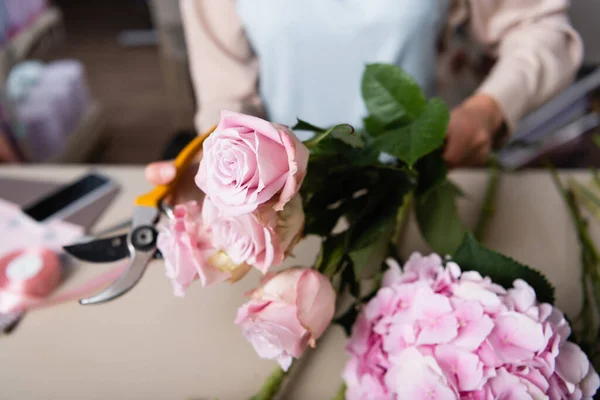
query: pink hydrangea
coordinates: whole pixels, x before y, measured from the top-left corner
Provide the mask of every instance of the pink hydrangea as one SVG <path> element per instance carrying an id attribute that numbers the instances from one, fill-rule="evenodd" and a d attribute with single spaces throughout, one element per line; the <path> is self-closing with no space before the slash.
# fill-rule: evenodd
<path id="1" fill-rule="evenodd" d="M 350 358 L 344 371 L 348 400 L 362 399 L 490 399 L 591 399 L 600 385 L 600 379 L 584 353 L 576 344 L 566 341 L 572 331 L 562 312 L 550 305 L 537 303 L 535 292 L 526 282 L 517 279 L 511 289 L 506 290 L 473 271 L 462 272 L 457 264 L 449 261 L 446 266 L 438 255 L 423 256 L 415 252 L 402 269 L 395 262 L 391 262 L 380 290 L 359 315 L 347 348 Z"/>

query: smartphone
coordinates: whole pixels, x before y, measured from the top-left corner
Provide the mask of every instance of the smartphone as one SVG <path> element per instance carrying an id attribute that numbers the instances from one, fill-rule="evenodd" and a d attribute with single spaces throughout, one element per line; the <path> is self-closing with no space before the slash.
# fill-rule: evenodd
<path id="1" fill-rule="evenodd" d="M 56 219 L 64 219 L 70 216 L 93 203 L 102 197 L 118 188 L 117 184 L 109 178 L 97 172 L 92 172 L 80 178 L 73 182 L 58 188 L 42 198 L 22 207 L 23 213 L 38 222 L 45 222 Z"/>

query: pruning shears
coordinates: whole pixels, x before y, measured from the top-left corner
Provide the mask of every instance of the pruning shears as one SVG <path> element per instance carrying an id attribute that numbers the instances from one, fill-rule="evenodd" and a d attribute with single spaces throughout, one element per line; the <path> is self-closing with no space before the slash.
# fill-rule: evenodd
<path id="1" fill-rule="evenodd" d="M 103 291 L 91 297 L 79 300 L 80 304 L 87 305 L 103 303 L 113 300 L 131 290 L 140 280 L 149 264 L 153 259 L 162 258 L 157 248 L 157 239 L 158 233 L 156 227 L 162 213 L 172 218 L 172 210 L 166 201 L 167 197 L 174 192 L 186 170 L 201 150 L 204 141 L 215 128 L 213 128 L 204 134 L 195 138 L 179 153 L 174 162 L 176 170 L 176 176 L 169 184 L 156 186 L 149 192 L 136 198 L 132 216 L 130 231 L 125 234 L 93 240 L 63 247 L 65 251 L 80 260 L 95 263 L 101 263 L 114 262 L 129 257 L 129 263 L 122 275 L 110 286 Z"/>

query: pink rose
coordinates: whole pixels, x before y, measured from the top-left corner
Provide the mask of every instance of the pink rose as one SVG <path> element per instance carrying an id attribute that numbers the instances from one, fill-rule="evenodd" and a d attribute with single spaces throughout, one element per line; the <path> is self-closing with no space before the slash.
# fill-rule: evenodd
<path id="1" fill-rule="evenodd" d="M 252 345 L 260 357 L 268 359 L 276 359 L 283 369 L 287 370 L 291 364 L 293 358 L 299 358 L 309 345 L 314 346 L 316 341 L 324 332 L 330 323 L 334 314 L 335 304 L 335 292 L 329 280 L 315 270 L 302 268 L 292 268 L 264 280 L 262 286 L 254 291 L 251 300 L 239 309 L 235 323 L 241 326 L 243 334 Z"/>
<path id="2" fill-rule="evenodd" d="M 237 264 L 245 263 L 255 267 L 265 274 L 271 266 L 282 264 L 286 254 L 300 237 L 304 224 L 304 214 L 300 196 L 296 195 L 285 207 L 282 212 L 275 212 L 272 207 L 262 206 L 252 213 L 239 216 L 222 216 L 210 197 L 205 199 L 202 212 L 205 225 L 210 227 L 212 242 L 215 247 L 227 253 L 233 262 Z"/>
<path id="3" fill-rule="evenodd" d="M 223 110 L 220 122 L 216 129 L 205 141 L 203 147 L 203 156 L 196 178 L 196 183 L 201 190 L 208 195 L 223 215 L 237 216 L 253 212 L 260 205 L 274 199 L 273 206 L 276 211 L 282 210 L 284 206 L 298 191 L 306 174 L 309 151 L 289 128 L 254 117 Z"/>
<path id="4" fill-rule="evenodd" d="M 246 264 L 237 265 L 227 255 L 219 251 L 212 245 L 209 230 L 201 221 L 200 207 L 197 202 L 192 201 L 187 203 L 176 206 L 174 212 L 175 218 L 169 222 L 167 226 L 161 227 L 157 240 L 157 247 L 161 252 L 164 259 L 167 277 L 171 279 L 175 295 L 181 297 L 192 282 L 199 279 L 203 286 L 209 286 L 216 283 L 227 280 L 235 281 L 241 279 L 251 268 Z"/>

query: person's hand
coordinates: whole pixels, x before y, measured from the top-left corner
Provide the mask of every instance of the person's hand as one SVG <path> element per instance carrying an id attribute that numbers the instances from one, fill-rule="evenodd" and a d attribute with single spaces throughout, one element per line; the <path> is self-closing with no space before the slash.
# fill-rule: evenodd
<path id="1" fill-rule="evenodd" d="M 173 193 L 169 201 L 173 205 L 187 201 L 194 200 L 201 200 L 203 195 L 199 188 L 195 185 L 194 178 L 198 170 L 199 163 L 196 162 L 191 165 L 180 179 L 175 193 Z M 176 172 L 174 165 L 171 161 L 162 161 L 149 164 L 145 169 L 145 177 L 151 184 L 156 186 L 168 184 L 175 178 Z"/>
<path id="2" fill-rule="evenodd" d="M 447 143 L 444 152 L 444 158 L 450 167 L 458 167 L 479 166 L 485 163 L 492 148 L 494 135 L 499 129 L 503 120 L 502 112 L 494 99 L 486 95 L 478 94 L 468 99 L 452 111 L 447 133 Z"/>

